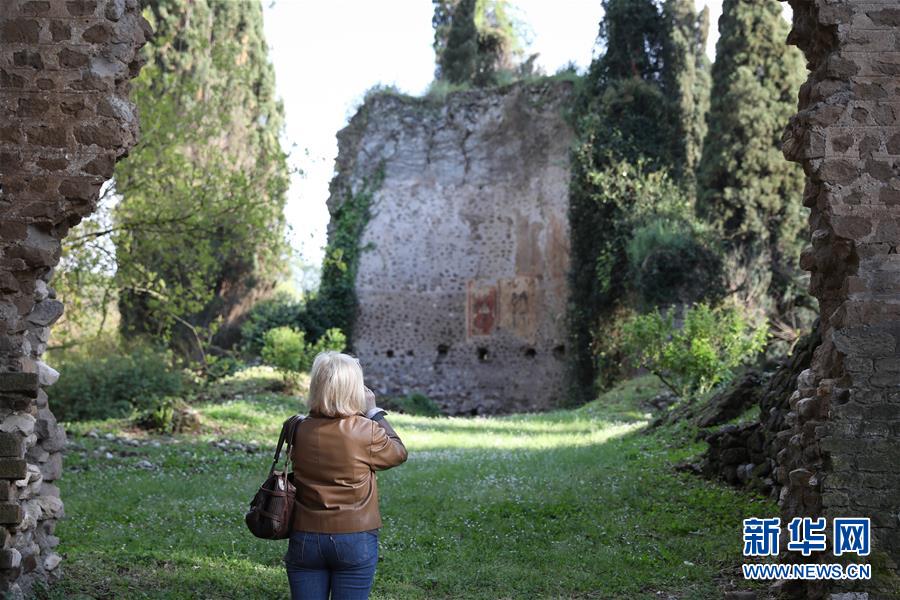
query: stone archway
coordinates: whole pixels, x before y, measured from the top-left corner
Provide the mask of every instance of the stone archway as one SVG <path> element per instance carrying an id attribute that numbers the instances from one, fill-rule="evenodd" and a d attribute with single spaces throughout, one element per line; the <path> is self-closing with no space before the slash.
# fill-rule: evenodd
<path id="1" fill-rule="evenodd" d="M 101 185 L 112 176 L 114 164 L 135 142 L 139 120 L 128 98 L 129 82 L 141 69 L 138 51 L 152 33 L 137 0 L 3 0 L 0 16 L 0 272 L 0 545 L 0 590 L 21 596 L 38 580 L 53 580 L 61 557 L 53 551 L 59 540 L 53 535 L 56 521 L 64 513 L 58 487 L 51 483 L 60 477 L 65 434 L 48 407 L 44 387 L 54 383 L 59 374 L 39 360 L 49 336 L 49 327 L 62 315 L 63 307 L 48 284 L 60 254 L 60 242 L 70 228 L 95 209 Z"/>

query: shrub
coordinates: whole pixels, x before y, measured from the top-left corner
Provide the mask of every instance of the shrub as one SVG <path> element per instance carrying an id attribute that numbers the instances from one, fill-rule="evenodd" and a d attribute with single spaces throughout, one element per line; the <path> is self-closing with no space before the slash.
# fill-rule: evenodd
<path id="1" fill-rule="evenodd" d="M 241 359 L 228 355 L 217 356 L 213 355 L 207 355 L 206 360 L 206 368 L 205 373 L 206 379 L 210 382 L 217 381 L 223 378 L 228 377 L 244 369 L 247 365 Z"/>
<path id="2" fill-rule="evenodd" d="M 703 300 L 718 300 L 725 294 L 722 282 L 722 260 L 720 254 L 704 240 L 711 239 L 697 225 L 681 220 L 661 217 L 635 229 L 626 249 L 631 275 L 631 284 L 644 306 L 654 307 L 675 302 L 688 303 Z"/>
<path id="3" fill-rule="evenodd" d="M 171 367 L 171 354 L 146 343 L 136 342 L 123 346 L 113 343 L 96 342 L 72 350 L 52 353 L 55 368 L 61 372 L 60 380 L 48 389 L 49 400 L 52 408 L 59 419 L 69 421 L 128 416 L 134 409 L 143 410 L 151 407 L 157 398 L 181 394 L 183 386 L 183 374 Z"/>
<path id="4" fill-rule="evenodd" d="M 133 420 L 134 425 L 142 429 L 162 433 L 198 433 L 200 429 L 200 420 L 198 412 L 192 408 L 183 399 L 175 397 L 156 398 L 150 407 L 138 413 Z"/>
<path id="5" fill-rule="evenodd" d="M 634 316 L 623 324 L 623 353 L 636 366 L 642 367 L 655 374 L 675 393 L 682 399 L 707 392 L 716 384 L 730 380 L 736 367 L 750 360 L 764 348 L 767 335 L 765 323 L 756 325 L 751 322 L 743 309 L 735 305 L 712 308 L 700 302 L 684 311 L 682 326 L 677 325 L 673 308 L 663 312 L 656 310 L 648 314 Z"/>
<path id="6" fill-rule="evenodd" d="M 266 363 L 282 372 L 286 382 L 290 381 L 294 375 L 309 370 L 316 355 L 321 352 L 328 350 L 342 351 L 346 345 L 346 338 L 340 330 L 335 328 L 330 329 L 313 344 L 306 341 L 304 332 L 290 327 L 277 327 L 266 333 L 264 337 L 264 344 L 261 354 L 262 358 Z"/>
<path id="7" fill-rule="evenodd" d="M 436 403 L 424 394 L 416 392 L 402 397 L 394 398 L 382 398 L 377 401 L 379 406 L 387 410 L 413 415 L 433 417 L 442 415 L 442 412 Z"/>
<path id="8" fill-rule="evenodd" d="M 291 294 L 283 292 L 276 293 L 273 297 L 256 303 L 249 312 L 241 327 L 241 334 L 245 352 L 258 356 L 265 342 L 264 337 L 268 331 L 281 326 L 298 327 L 298 315 L 303 311 L 303 302 Z"/>

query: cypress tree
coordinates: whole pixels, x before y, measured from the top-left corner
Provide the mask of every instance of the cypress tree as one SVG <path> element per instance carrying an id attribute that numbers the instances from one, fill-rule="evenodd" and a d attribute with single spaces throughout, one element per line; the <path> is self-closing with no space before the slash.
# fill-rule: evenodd
<path id="1" fill-rule="evenodd" d="M 443 78 L 452 83 L 458 84 L 471 82 L 475 78 L 478 61 L 478 33 L 475 23 L 475 16 L 476 0 L 460 0 L 454 9 L 448 33 L 446 45 L 440 57 L 440 70 Z"/>
<path id="2" fill-rule="evenodd" d="M 470 3 L 459 0 L 433 0 L 434 10 L 432 21 L 435 34 L 434 43 L 436 66 L 435 77 L 457 83 L 471 83 L 478 86 L 488 86 L 496 83 L 501 72 L 513 72 L 522 53 L 522 45 L 518 33 L 520 25 L 510 14 L 508 0 L 476 0 Z M 452 42 L 450 38 L 457 12 L 459 15 L 456 33 Z"/>
<path id="3" fill-rule="evenodd" d="M 652 0 L 603 0 L 604 17 L 600 24 L 598 43 L 603 53 L 601 57 L 592 64 L 590 75 L 596 84 L 602 85 L 612 80 L 636 77 L 648 81 L 658 81 L 662 70 L 662 62 L 664 31 L 664 22 L 656 3 Z"/>
<path id="4" fill-rule="evenodd" d="M 571 403 L 583 403 L 594 399 L 599 368 L 594 346 L 595 333 L 601 322 L 615 311 L 627 278 L 627 259 L 625 249 L 629 233 L 623 229 L 623 203 L 597 193 L 596 175 L 604 172 L 618 160 L 638 161 L 646 159 L 649 168 L 657 168 L 667 162 L 669 133 L 666 123 L 667 104 L 660 88 L 664 23 L 654 0 L 603 0 L 604 16 L 599 28 L 598 43 L 602 53 L 591 65 L 575 107 L 575 126 L 579 142 L 573 155 L 569 210 L 571 254 L 572 258 L 569 278 L 570 300 L 568 315 L 569 348 L 569 398 Z"/>
<path id="5" fill-rule="evenodd" d="M 804 225 L 801 208 L 804 179 L 800 166 L 784 160 L 781 150 L 782 132 L 796 106 L 798 90 L 805 77 L 804 63 L 800 51 L 783 43 L 790 28 L 782 16 L 781 3 L 776 0 L 725 0 L 719 24 L 720 37 L 717 43 L 717 57 L 712 70 L 713 88 L 708 131 L 698 175 L 698 214 L 716 227 L 727 242 L 730 252 L 751 266 L 753 280 L 764 281 L 771 275 L 769 293 L 779 304 L 790 287 L 800 248 L 800 232 Z"/>
<path id="6" fill-rule="evenodd" d="M 669 0 L 663 7 L 657 0 L 603 0 L 604 15 L 597 42 L 603 53 L 592 63 L 574 110 L 579 143 L 573 155 L 570 194 L 571 252 L 569 325 L 570 363 L 570 400 L 579 403 L 593 399 L 598 378 L 603 386 L 621 375 L 617 358 L 609 354 L 598 359 L 606 350 L 614 350 L 609 342 L 620 311 L 629 306 L 628 298 L 634 297 L 627 248 L 636 228 L 654 217 L 646 205 L 649 199 L 690 203 L 693 169 L 700 153 L 709 88 L 708 62 L 705 53 L 708 14 L 696 15 L 691 0 Z M 666 173 L 671 173 L 678 185 L 669 185 Z M 681 218 L 667 214 L 666 219 Z"/>
<path id="7" fill-rule="evenodd" d="M 672 105 L 673 114 L 672 135 L 672 156 L 673 170 L 690 182 L 699 161 L 706 130 L 705 119 L 709 104 L 709 88 L 710 84 L 709 63 L 705 53 L 709 18 L 708 8 L 704 8 L 698 16 L 695 12 L 693 0 L 667 0 L 663 8 L 663 18 L 665 22 L 665 36 L 663 42 L 663 88 Z"/>

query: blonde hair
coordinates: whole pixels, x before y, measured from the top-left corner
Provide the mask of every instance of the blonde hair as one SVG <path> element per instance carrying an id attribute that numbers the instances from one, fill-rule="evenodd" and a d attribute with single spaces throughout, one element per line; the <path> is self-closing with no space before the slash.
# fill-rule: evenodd
<path id="1" fill-rule="evenodd" d="M 334 351 L 320 352 L 315 358 L 310 372 L 309 409 L 330 417 L 358 414 L 365 412 L 365 393 L 362 369 L 358 360 L 354 357 Z"/>

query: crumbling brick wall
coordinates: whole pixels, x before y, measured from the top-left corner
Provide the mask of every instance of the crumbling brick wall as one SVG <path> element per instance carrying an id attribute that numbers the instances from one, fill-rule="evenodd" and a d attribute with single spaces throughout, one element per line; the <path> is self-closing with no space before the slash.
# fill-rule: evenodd
<path id="1" fill-rule="evenodd" d="M 368 382 L 379 394 L 398 395 L 420 391 L 436 401 L 446 412 L 475 414 L 549 408 L 560 404 L 564 392 L 565 326 L 569 248 L 568 205 L 569 155 L 573 134 L 563 115 L 573 91 L 570 81 L 549 81 L 454 93 L 441 102 L 382 93 L 369 99 L 338 137 L 340 151 L 329 206 L 333 214 L 381 168 L 384 176 L 373 196 L 372 216 L 364 229 L 356 285 L 359 307 L 352 345 L 362 362 Z"/>
<path id="2" fill-rule="evenodd" d="M 54 481 L 60 478 L 65 434 L 53 416 L 42 388 L 54 384 L 59 374 L 39 359 L 49 339 L 49 327 L 62 315 L 63 307 L 48 284 L 60 254 L 60 244 L 67 231 L 95 208 L 101 186 L 112 176 L 114 163 L 134 144 L 138 123 L 133 104 L 128 101 L 129 81 L 141 68 L 138 51 L 151 32 L 148 24 L 141 16 L 138 0 L 0 0 L 0 289 L 0 576 L 0 590 L 16 596 L 28 591 L 37 580 L 52 580 L 60 573 L 54 527 L 64 508 Z"/>
<path id="3" fill-rule="evenodd" d="M 802 164 L 807 176 L 804 204 L 810 208 L 811 245 L 802 253 L 801 266 L 812 273 L 810 289 L 820 302 L 822 343 L 814 353 L 811 367 L 799 375 L 797 389 L 790 398 L 775 476 L 782 487 L 780 497 L 783 520 L 801 516 L 865 516 L 872 518 L 874 545 L 872 560 L 878 574 L 872 581 L 852 589 L 868 590 L 870 598 L 895 597 L 900 556 L 900 321 L 900 61 L 900 4 L 895 0 L 790 0 L 795 20 L 789 41 L 804 50 L 811 73 L 800 94 L 799 110 L 785 133 L 785 156 Z M 800 597 L 822 597 L 827 591 L 824 584 L 784 586 Z M 823 553 L 814 559 L 833 563 L 834 557 Z"/>

